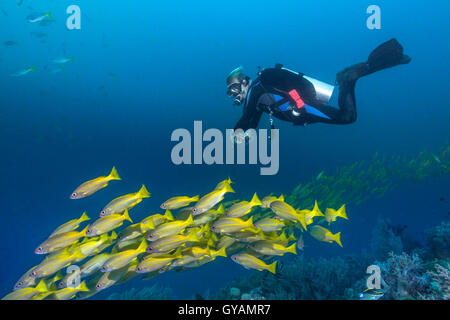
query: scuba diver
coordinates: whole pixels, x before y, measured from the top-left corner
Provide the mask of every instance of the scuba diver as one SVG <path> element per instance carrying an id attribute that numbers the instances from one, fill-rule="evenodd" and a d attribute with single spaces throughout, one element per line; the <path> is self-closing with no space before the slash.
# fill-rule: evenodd
<path id="1" fill-rule="evenodd" d="M 303 125 L 315 123 L 348 124 L 355 122 L 357 117 L 355 95 L 355 86 L 358 79 L 378 71 L 402 64 L 408 64 L 412 59 L 408 56 L 403 54 L 403 48 L 395 38 L 380 45 L 370 54 L 367 62 L 356 64 L 345 69 L 337 74 L 336 83 L 339 87 L 338 109 L 327 105 L 334 90 L 333 86 L 285 68 L 280 64 L 276 64 L 274 68 L 267 68 L 259 71 L 256 79 L 252 81 L 249 76 L 245 75 L 240 67 L 232 71 L 226 80 L 228 88 L 227 95 L 234 98 L 234 105 L 244 105 L 243 114 L 234 129 L 240 129 L 244 132 L 257 127 L 263 112 L 269 113 L 270 119 L 270 127 L 274 128 L 272 116 L 282 120 L 291 122 L 295 125 Z"/>

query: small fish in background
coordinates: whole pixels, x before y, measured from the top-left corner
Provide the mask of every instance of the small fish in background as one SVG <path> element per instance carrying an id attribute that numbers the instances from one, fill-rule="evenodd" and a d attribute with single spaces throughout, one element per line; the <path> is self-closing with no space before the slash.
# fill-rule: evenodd
<path id="1" fill-rule="evenodd" d="M 12 40 L 7 40 L 6 42 L 5 40 L 3 44 L 6 46 L 20 46 L 20 42 Z"/>
<path id="2" fill-rule="evenodd" d="M 441 164 L 442 163 L 438 156 L 437 156 L 434 154 L 432 154 L 433 159 L 439 164 Z"/>
<path id="3" fill-rule="evenodd" d="M 4 10 L 2 8 L 2 12 L 4 16 L 8 16 L 8 13 Z"/>
<path id="4" fill-rule="evenodd" d="M 58 64 L 65 64 L 69 62 L 73 63 L 74 59 L 73 57 L 60 57 L 62 58 L 58 58 L 53 60 L 52 59 L 53 63 Z"/>
<path id="5" fill-rule="evenodd" d="M 18 0 L 17 4 L 19 7 L 23 4 L 24 0 Z"/>
<path id="6" fill-rule="evenodd" d="M 11 76 L 16 77 L 22 76 L 26 75 L 31 72 L 34 73 L 36 72 L 36 70 L 34 66 L 31 66 L 31 67 L 24 69 L 19 70 L 12 74 L 11 75 Z"/>
<path id="7" fill-rule="evenodd" d="M 317 181 L 321 179 L 324 173 L 324 171 L 322 171 L 317 175 L 316 179 Z"/>
<path id="8" fill-rule="evenodd" d="M 109 71 L 108 76 L 117 81 L 120 81 L 120 78 L 115 74 L 110 72 Z"/>
<path id="9" fill-rule="evenodd" d="M 75 190 L 71 195 L 69 199 L 80 199 L 91 195 L 108 185 L 109 181 L 116 180 L 121 180 L 115 167 L 114 166 L 108 176 L 101 176 L 83 183 L 78 187 Z"/>
<path id="10" fill-rule="evenodd" d="M 298 249 L 303 251 L 305 245 L 304 242 L 303 235 L 300 235 L 300 236 L 297 242 L 297 247 Z"/>
<path id="11" fill-rule="evenodd" d="M 382 297 L 383 297 L 385 293 L 383 290 L 377 289 L 367 289 L 361 293 L 360 294 L 359 296 L 360 300 L 378 300 Z"/>
<path id="12" fill-rule="evenodd" d="M 33 13 L 27 16 L 26 18 L 29 23 L 39 23 L 46 20 L 52 21 L 52 20 L 54 21 L 53 17 L 51 15 L 52 12 L 50 11 L 44 14 L 40 13 Z"/>
<path id="13" fill-rule="evenodd" d="M 31 35 L 35 37 L 40 39 L 45 38 L 49 35 L 48 34 L 43 32 L 38 32 L 32 31 L 34 32 L 30 32 Z"/>

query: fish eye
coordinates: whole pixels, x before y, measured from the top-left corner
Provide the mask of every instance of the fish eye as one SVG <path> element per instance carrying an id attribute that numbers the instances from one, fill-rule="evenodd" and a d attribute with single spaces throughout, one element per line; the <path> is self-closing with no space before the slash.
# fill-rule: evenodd
<path id="1" fill-rule="evenodd" d="M 35 271 L 33 271 L 29 274 L 34 277 L 35 276 L 37 275 L 37 272 Z"/>
<path id="2" fill-rule="evenodd" d="M 77 193 L 75 191 L 73 194 L 72 192 L 72 197 L 78 196 L 77 195 Z"/>
<path id="3" fill-rule="evenodd" d="M 18 282 L 16 286 L 16 287 L 20 287 L 24 284 L 22 282 Z"/>
<path id="4" fill-rule="evenodd" d="M 141 267 L 137 267 L 136 270 L 137 271 L 141 271 L 142 270 Z"/>
<path id="5" fill-rule="evenodd" d="M 103 210 L 101 211 L 101 215 L 103 215 L 107 212 L 104 210 Z"/>

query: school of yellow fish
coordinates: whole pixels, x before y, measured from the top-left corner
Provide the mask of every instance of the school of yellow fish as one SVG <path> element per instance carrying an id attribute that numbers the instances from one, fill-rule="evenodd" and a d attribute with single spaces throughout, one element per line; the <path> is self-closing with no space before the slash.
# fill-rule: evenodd
<path id="1" fill-rule="evenodd" d="M 297 254 L 297 249 L 304 250 L 303 232 L 307 232 L 314 238 L 323 242 L 335 242 L 341 247 L 340 232 L 335 234 L 318 223 L 335 222 L 338 217 L 348 219 L 344 205 L 337 210 L 328 207 L 323 214 L 315 201 L 313 210 L 292 208 L 282 197 L 267 196 L 260 201 L 256 192 L 250 201 L 236 201 L 222 202 L 228 193 L 234 193 L 231 180 L 227 179 L 217 184 L 211 192 L 203 196 L 177 196 L 169 199 L 159 206 L 166 212 L 151 215 L 135 224 L 128 211 L 151 195 L 144 185 L 136 192 L 124 195 L 110 201 L 101 211 L 98 219 L 83 228 L 79 228 L 82 223 L 90 219 L 86 213 L 57 227 L 49 237 L 36 248 L 35 253 L 46 255 L 43 261 L 26 272 L 16 283 L 12 291 L 2 299 L 11 300 L 33 300 L 52 299 L 63 300 L 88 298 L 109 287 L 126 282 L 142 274 L 142 279 L 149 279 L 173 269 L 180 271 L 199 267 L 220 257 L 230 257 L 235 262 L 248 269 L 265 270 L 275 274 L 277 262 L 265 263 L 275 256 L 281 256 L 287 253 Z M 122 180 L 114 167 L 110 174 L 83 183 L 71 194 L 70 199 L 80 199 L 91 195 L 108 185 L 111 180 Z M 117 229 L 127 222 L 131 223 L 117 234 Z M 253 216 L 256 207 L 262 213 Z M 297 228 L 300 235 L 297 239 L 294 233 Z M 66 276 L 61 273 L 67 267 Z"/>

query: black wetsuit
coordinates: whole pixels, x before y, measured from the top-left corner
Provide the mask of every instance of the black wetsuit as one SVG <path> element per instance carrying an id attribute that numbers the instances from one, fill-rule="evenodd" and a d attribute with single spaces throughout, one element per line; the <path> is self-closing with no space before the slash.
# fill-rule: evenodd
<path id="1" fill-rule="evenodd" d="M 299 73 L 297 74 L 278 65 L 274 68 L 270 68 L 262 70 L 259 75 L 251 84 L 248 90 L 247 98 L 245 101 L 243 115 L 234 128 L 245 130 L 252 128 L 256 128 L 263 112 L 265 112 L 281 120 L 291 122 L 295 125 L 303 125 L 320 122 L 339 124 L 347 124 L 356 121 L 356 105 L 354 95 L 355 81 L 346 83 L 340 86 L 339 97 L 339 109 L 321 103 L 316 97 L 315 89 L 312 83 L 305 78 Z M 295 89 L 305 104 L 306 105 L 298 110 L 296 103 L 288 93 Z"/>
<path id="2" fill-rule="evenodd" d="M 244 106 L 243 115 L 234 128 L 245 130 L 256 128 L 263 112 L 270 114 L 279 119 L 291 122 L 295 125 L 304 125 L 318 122 L 336 124 L 346 124 L 353 123 L 357 117 L 355 97 L 355 88 L 356 82 L 359 78 L 384 69 L 393 67 L 400 64 L 408 64 L 412 59 L 408 56 L 403 54 L 403 48 L 396 39 L 392 39 L 377 47 L 369 56 L 368 61 L 351 66 L 338 73 L 336 80 L 339 84 L 338 108 L 331 107 L 323 103 L 316 98 L 314 85 L 300 74 L 283 68 L 279 63 L 273 68 L 264 69 L 254 81 L 250 84 Z M 294 89 L 304 104 L 300 107 L 297 99 L 289 93 Z"/>

